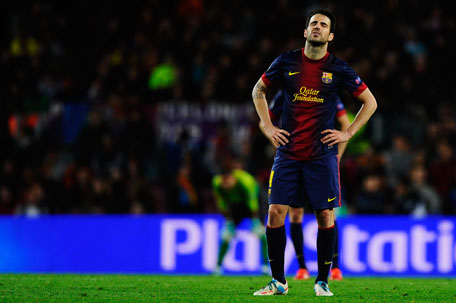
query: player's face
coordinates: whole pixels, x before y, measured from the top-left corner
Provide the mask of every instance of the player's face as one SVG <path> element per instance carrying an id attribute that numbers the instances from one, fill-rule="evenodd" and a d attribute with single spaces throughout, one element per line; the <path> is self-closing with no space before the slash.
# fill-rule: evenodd
<path id="1" fill-rule="evenodd" d="M 224 174 L 226 175 L 222 175 L 222 179 L 221 186 L 223 189 L 228 190 L 232 189 L 236 184 L 236 180 L 233 175 L 229 174 Z"/>
<path id="2" fill-rule="evenodd" d="M 316 14 L 311 17 L 308 27 L 304 30 L 304 36 L 308 42 L 316 44 L 324 44 L 334 39 L 334 34 L 330 32 L 331 20 L 327 16 L 320 14 Z"/>

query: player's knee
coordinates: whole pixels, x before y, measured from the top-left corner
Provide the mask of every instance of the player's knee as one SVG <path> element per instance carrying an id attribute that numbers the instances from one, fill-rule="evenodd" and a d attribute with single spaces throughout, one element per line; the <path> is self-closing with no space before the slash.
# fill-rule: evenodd
<path id="1" fill-rule="evenodd" d="M 290 222 L 293 223 L 302 223 L 303 217 L 304 212 L 302 208 L 290 208 L 290 214 L 289 212 L 290 218 Z"/>
<path id="2" fill-rule="evenodd" d="M 318 224 L 319 226 L 325 228 L 330 227 L 334 225 L 334 220 L 333 209 L 326 209 L 322 210 L 318 210 L 316 215 Z"/>
<path id="3" fill-rule="evenodd" d="M 278 207 L 275 205 L 271 205 L 269 208 L 268 213 L 270 218 L 271 217 L 276 218 L 280 217 L 284 217 L 286 214 L 286 209 L 285 211 L 282 207 Z"/>
<path id="4" fill-rule="evenodd" d="M 274 205 L 270 205 L 268 212 L 268 226 L 273 227 L 278 227 L 284 224 L 284 222 L 286 215 L 288 211 L 288 207 L 283 205 L 276 205 L 272 204 Z"/>

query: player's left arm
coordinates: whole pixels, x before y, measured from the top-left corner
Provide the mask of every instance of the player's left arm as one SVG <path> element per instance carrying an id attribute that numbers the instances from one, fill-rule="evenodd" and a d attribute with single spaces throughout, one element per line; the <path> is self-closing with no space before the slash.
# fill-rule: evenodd
<path id="1" fill-rule="evenodd" d="M 355 97 L 363 103 L 361 108 L 357 114 L 354 120 L 351 124 L 345 131 L 341 131 L 332 129 L 323 130 L 321 133 L 326 135 L 320 140 L 325 144 L 328 144 L 328 146 L 332 146 L 339 143 L 346 142 L 356 134 L 362 126 L 364 126 L 373 114 L 377 108 L 377 103 L 375 98 L 367 87 L 359 96 Z"/>
<path id="2" fill-rule="evenodd" d="M 338 117 L 337 116 L 337 120 L 341 127 L 340 131 L 346 131 L 350 125 L 350 121 L 347 114 L 345 113 Z M 340 142 L 342 143 L 338 144 L 338 151 L 339 159 L 342 158 L 342 157 L 347 146 L 348 142 Z"/>

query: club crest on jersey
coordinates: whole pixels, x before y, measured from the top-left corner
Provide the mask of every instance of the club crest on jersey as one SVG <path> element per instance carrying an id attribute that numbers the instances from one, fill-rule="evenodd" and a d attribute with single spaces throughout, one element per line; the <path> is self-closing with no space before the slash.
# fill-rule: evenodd
<path id="1" fill-rule="evenodd" d="M 324 72 L 323 71 L 322 77 L 322 81 L 327 84 L 331 83 L 333 79 L 332 77 L 333 75 L 332 73 Z"/>

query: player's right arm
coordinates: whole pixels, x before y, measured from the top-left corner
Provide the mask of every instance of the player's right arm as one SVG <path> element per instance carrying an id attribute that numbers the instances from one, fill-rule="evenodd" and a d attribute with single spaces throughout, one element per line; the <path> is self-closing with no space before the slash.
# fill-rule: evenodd
<path id="1" fill-rule="evenodd" d="M 288 140 L 286 136 L 291 136 L 288 132 L 273 125 L 273 124 L 270 118 L 268 104 L 266 98 L 267 86 L 261 78 L 260 78 L 253 88 L 252 95 L 253 100 L 257 113 L 260 118 L 260 127 L 265 135 L 272 143 L 276 147 L 287 144 Z"/>
<path id="2" fill-rule="evenodd" d="M 278 126 L 279 118 L 281 116 L 283 109 L 283 104 L 284 102 L 283 97 L 283 91 L 279 90 L 269 103 L 269 115 L 273 125 Z M 265 132 L 262 126 L 261 125 L 261 120 L 259 123 L 259 128 L 263 134 L 264 135 L 266 136 Z M 271 143 L 273 144 L 272 140 Z"/>

